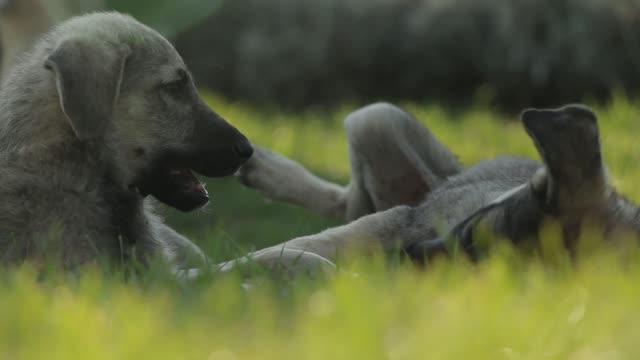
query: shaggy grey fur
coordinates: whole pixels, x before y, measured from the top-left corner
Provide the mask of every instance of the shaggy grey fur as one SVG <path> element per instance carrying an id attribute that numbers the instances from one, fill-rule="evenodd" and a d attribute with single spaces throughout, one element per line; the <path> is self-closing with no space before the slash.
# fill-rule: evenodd
<path id="1" fill-rule="evenodd" d="M 207 194 L 188 169 L 192 169 L 206 176 L 225 176 L 234 173 L 251 155 L 252 150 L 246 138 L 202 102 L 180 57 L 168 41 L 154 31 L 130 17 L 114 13 L 97 13 L 71 19 L 45 35 L 14 69 L 4 82 L 0 94 L 0 256 L 2 264 L 17 263 L 28 260 L 38 264 L 54 260 L 69 268 L 100 262 L 116 265 L 133 257 L 145 264 L 152 256 L 161 256 L 177 266 L 191 255 L 205 258 L 196 246 L 164 224 L 153 212 L 152 200 L 144 195 L 151 194 L 170 205 L 187 211 L 207 203 Z"/>

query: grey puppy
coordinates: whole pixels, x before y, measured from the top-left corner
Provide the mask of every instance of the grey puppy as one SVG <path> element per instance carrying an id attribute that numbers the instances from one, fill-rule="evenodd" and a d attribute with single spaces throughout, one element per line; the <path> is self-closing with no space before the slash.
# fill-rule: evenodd
<path id="1" fill-rule="evenodd" d="M 542 162 L 516 157 L 503 157 L 482 162 L 465 170 L 450 151 L 432 135 L 430 131 L 404 111 L 392 105 L 381 103 L 368 106 L 349 115 L 345 122 L 349 145 L 352 174 L 351 183 L 345 187 L 325 181 L 310 173 L 299 164 L 265 149 L 257 148 L 255 156 L 242 168 L 241 179 L 246 185 L 259 189 L 270 198 L 303 206 L 322 214 L 346 220 L 348 224 L 313 235 L 297 238 L 276 246 L 250 254 L 252 261 L 268 265 L 284 261 L 288 263 L 299 262 L 298 268 L 329 264 L 348 248 L 363 254 L 377 250 L 392 251 L 403 250 L 419 263 L 436 253 L 462 249 L 475 261 L 482 256 L 474 241 L 474 229 L 481 222 L 495 233 L 519 246 L 536 246 L 540 230 L 546 220 L 554 219 L 562 227 L 562 236 L 569 252 L 573 255 L 582 225 L 600 226 L 608 237 L 619 232 L 637 235 L 640 230 L 640 210 L 613 190 L 602 158 L 596 114 L 584 105 L 573 105 L 551 110 L 527 110 L 522 115 L 524 128 L 533 140 L 542 158 Z M 239 259 L 223 265 L 222 269 L 229 269 L 247 259 Z"/>
<path id="2" fill-rule="evenodd" d="M 210 177 L 232 175 L 251 155 L 253 150 L 247 138 L 203 103 L 182 60 L 170 43 L 156 32 L 130 17 L 114 13 L 97 13 L 71 19 L 57 27 L 43 37 L 4 81 L 0 95 L 0 257 L 3 264 L 17 263 L 27 260 L 37 263 L 54 260 L 70 269 L 104 260 L 107 264 L 129 263 L 132 257 L 145 264 L 152 256 L 162 256 L 177 267 L 190 255 L 204 257 L 196 246 L 166 225 L 153 213 L 151 195 L 162 202 L 186 212 L 207 204 L 208 194 L 191 171 Z"/>

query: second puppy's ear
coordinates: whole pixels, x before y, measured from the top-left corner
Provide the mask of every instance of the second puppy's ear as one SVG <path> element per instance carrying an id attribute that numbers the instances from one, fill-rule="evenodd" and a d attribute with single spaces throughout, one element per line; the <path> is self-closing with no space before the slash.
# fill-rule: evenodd
<path id="1" fill-rule="evenodd" d="M 525 129 L 532 139 L 545 165 L 544 180 L 549 189 L 547 202 L 560 208 L 577 207 L 601 201 L 610 189 L 601 151 L 597 118 L 594 112 L 586 106 L 580 105 L 569 105 L 559 109 L 541 110 L 531 109 L 522 113 L 522 121 Z"/>

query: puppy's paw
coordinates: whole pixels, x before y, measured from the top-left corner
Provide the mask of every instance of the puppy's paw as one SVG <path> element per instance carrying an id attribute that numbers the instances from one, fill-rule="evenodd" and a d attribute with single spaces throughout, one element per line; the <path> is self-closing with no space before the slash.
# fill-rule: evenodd
<path id="1" fill-rule="evenodd" d="M 254 153 L 250 160 L 240 168 L 237 175 L 241 183 L 248 187 L 256 189 L 262 192 L 267 196 L 275 200 L 284 200 L 284 196 L 287 192 L 287 185 L 297 177 L 304 170 L 301 165 L 269 150 L 258 146 L 254 146 Z"/>

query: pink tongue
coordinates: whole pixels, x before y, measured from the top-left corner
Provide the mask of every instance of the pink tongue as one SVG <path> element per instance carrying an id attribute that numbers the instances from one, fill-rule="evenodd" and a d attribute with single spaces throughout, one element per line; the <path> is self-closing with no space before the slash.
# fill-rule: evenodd
<path id="1" fill-rule="evenodd" d="M 204 184 L 199 181 L 195 176 L 190 169 L 182 168 L 184 169 L 173 169 L 170 174 L 182 177 L 189 182 L 188 187 L 191 191 L 197 192 L 208 196 L 208 193 L 204 186 Z"/>

